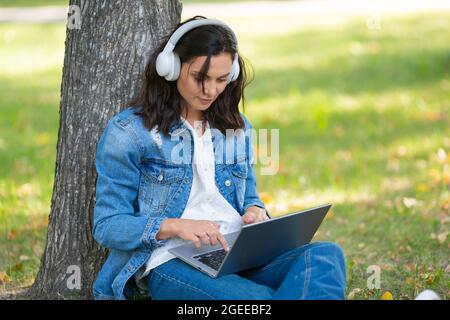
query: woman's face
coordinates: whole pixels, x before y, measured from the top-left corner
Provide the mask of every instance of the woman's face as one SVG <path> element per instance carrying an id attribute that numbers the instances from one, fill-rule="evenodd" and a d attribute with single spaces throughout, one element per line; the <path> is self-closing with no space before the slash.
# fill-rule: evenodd
<path id="1" fill-rule="evenodd" d="M 227 84 L 227 78 L 232 66 L 232 57 L 230 53 L 221 52 L 220 54 L 211 56 L 209 70 L 204 82 L 204 92 L 202 92 L 202 83 L 197 80 L 198 74 L 207 58 L 207 56 L 201 56 L 193 58 L 188 62 L 182 63 L 179 77 L 177 81 L 177 88 L 182 98 L 182 106 L 183 110 L 187 107 L 190 114 L 196 114 L 209 108 L 213 102 L 224 90 Z"/>

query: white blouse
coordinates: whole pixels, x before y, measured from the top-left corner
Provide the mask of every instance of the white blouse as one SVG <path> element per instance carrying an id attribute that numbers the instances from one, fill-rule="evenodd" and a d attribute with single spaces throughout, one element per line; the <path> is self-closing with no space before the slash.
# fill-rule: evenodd
<path id="1" fill-rule="evenodd" d="M 231 233 L 240 230 L 243 224 L 241 216 L 228 202 L 220 193 L 215 183 L 215 170 L 214 153 L 209 124 L 207 121 L 205 132 L 201 136 L 201 121 L 195 131 L 187 120 L 181 117 L 185 124 L 193 134 L 194 140 L 194 151 L 192 167 L 193 171 L 193 181 L 192 186 L 187 204 L 181 218 L 185 219 L 208 220 L 214 221 L 220 224 L 220 232 L 223 234 Z M 148 261 L 144 273 L 140 272 L 136 274 L 138 280 L 144 277 L 154 268 L 176 257 L 168 251 L 169 248 L 189 242 L 177 237 L 176 237 L 168 239 L 164 245 L 155 249 Z"/>

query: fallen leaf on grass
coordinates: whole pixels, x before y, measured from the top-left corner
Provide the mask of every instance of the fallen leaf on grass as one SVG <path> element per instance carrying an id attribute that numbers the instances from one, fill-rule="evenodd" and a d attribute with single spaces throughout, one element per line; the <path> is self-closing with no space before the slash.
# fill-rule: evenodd
<path id="1" fill-rule="evenodd" d="M 16 195 L 20 197 L 29 196 L 33 194 L 33 188 L 31 184 L 29 183 L 25 183 L 16 189 Z"/>
<path id="2" fill-rule="evenodd" d="M 372 290 L 368 290 L 370 291 L 365 291 L 364 294 L 364 299 L 368 299 L 372 297 L 374 295 L 374 291 Z"/>
<path id="3" fill-rule="evenodd" d="M 405 197 L 404 199 L 403 197 L 403 203 L 405 206 L 405 207 L 409 208 L 417 206 L 420 204 L 420 201 L 416 200 L 418 199 L 413 198 L 409 198 Z"/>
<path id="4" fill-rule="evenodd" d="M 37 136 L 35 142 L 37 145 L 42 146 L 48 144 L 48 143 L 50 140 L 51 136 L 47 132 L 43 132 L 38 135 Z"/>
<path id="5" fill-rule="evenodd" d="M 41 245 L 37 244 L 33 246 L 33 251 L 34 255 L 39 256 L 42 254 L 43 248 L 42 250 Z"/>
<path id="6" fill-rule="evenodd" d="M 441 117 L 440 113 L 432 110 L 430 110 L 425 113 L 425 119 L 429 122 L 435 122 L 439 120 L 440 120 Z"/>
<path id="7" fill-rule="evenodd" d="M 439 242 L 439 243 L 443 244 L 446 240 L 448 234 L 447 230 L 446 232 L 439 233 L 437 237 L 437 238 Z"/>
<path id="8" fill-rule="evenodd" d="M 440 148 L 437 152 L 437 157 L 439 162 L 442 163 L 446 163 L 447 157 L 447 155 L 444 149 L 442 148 Z"/>
<path id="9" fill-rule="evenodd" d="M 428 285 L 432 285 L 435 279 L 436 278 L 434 274 L 431 273 L 431 275 L 430 273 L 426 279 L 427 286 Z"/>
<path id="10" fill-rule="evenodd" d="M 363 290 L 359 288 L 355 288 L 348 294 L 347 299 L 351 300 L 354 299 L 355 295 Z"/>
<path id="11" fill-rule="evenodd" d="M 383 271 L 392 271 L 397 268 L 395 263 L 389 263 L 385 262 L 387 263 L 381 263 L 380 266 Z M 391 260 L 396 260 L 396 258 L 394 254 L 393 255 L 392 253 Z"/>
<path id="12" fill-rule="evenodd" d="M 408 262 L 410 263 L 406 263 L 405 266 L 406 270 L 409 270 L 407 271 L 412 272 L 416 270 L 416 264 L 412 262 Z"/>
<path id="13" fill-rule="evenodd" d="M 363 233 L 366 231 L 366 225 L 364 223 L 360 223 L 358 226 L 358 227 L 362 234 Z"/>
<path id="14" fill-rule="evenodd" d="M 14 239 L 19 235 L 19 231 L 16 229 L 12 229 L 8 234 L 7 239 L 10 241 Z"/>
<path id="15" fill-rule="evenodd" d="M 444 211 L 446 211 L 450 209 L 450 199 L 446 200 L 442 203 L 441 208 Z"/>
<path id="16" fill-rule="evenodd" d="M 393 300 L 393 296 L 391 292 L 387 291 L 386 292 L 385 291 L 381 297 L 381 300 Z"/>
<path id="17" fill-rule="evenodd" d="M 401 145 L 403 146 L 399 146 L 397 150 L 397 156 L 399 157 L 403 157 L 407 155 L 408 150 L 405 146 Z"/>
<path id="18" fill-rule="evenodd" d="M 444 172 L 442 178 L 442 182 L 446 185 L 450 185 L 450 173 L 448 172 Z"/>
<path id="19" fill-rule="evenodd" d="M 423 193 L 427 191 L 428 190 L 428 186 L 424 183 L 420 183 L 416 185 L 416 191 L 420 193 Z"/>
<path id="20" fill-rule="evenodd" d="M 450 147 L 450 137 L 444 137 L 443 141 L 444 145 L 444 146 L 449 147 Z M 444 80 L 447 85 L 450 83 L 450 82 L 449 82 L 445 80 Z"/>
<path id="21" fill-rule="evenodd" d="M 431 169 L 428 173 L 429 177 L 433 180 L 433 184 L 438 184 L 440 181 L 441 180 L 440 173 L 439 171 L 435 169 Z"/>
<path id="22" fill-rule="evenodd" d="M 7 272 L 1 271 L 0 272 L 0 284 L 5 284 L 9 282 L 10 282 L 10 278 L 9 277 L 6 273 Z"/>
<path id="23" fill-rule="evenodd" d="M 265 204 L 267 204 L 271 202 L 272 200 L 272 196 L 267 192 L 260 192 L 259 194 L 261 201 Z"/>
<path id="24" fill-rule="evenodd" d="M 23 270 L 23 263 L 19 262 L 20 263 L 17 263 L 10 269 L 15 272 Z"/>
<path id="25" fill-rule="evenodd" d="M 442 232 L 438 234 L 434 233 L 431 233 L 430 238 L 434 240 L 439 240 L 437 241 L 441 244 L 445 243 L 446 239 L 447 239 L 448 231 L 444 231 L 446 232 Z"/>
<path id="26" fill-rule="evenodd" d="M 345 129 L 341 126 L 336 126 L 338 127 L 334 127 L 332 131 L 333 136 L 337 138 L 341 138 L 345 133 Z"/>
<path id="27" fill-rule="evenodd" d="M 410 277 L 409 277 L 405 279 L 406 284 L 407 284 L 411 286 L 415 285 L 415 281 L 414 278 Z"/>

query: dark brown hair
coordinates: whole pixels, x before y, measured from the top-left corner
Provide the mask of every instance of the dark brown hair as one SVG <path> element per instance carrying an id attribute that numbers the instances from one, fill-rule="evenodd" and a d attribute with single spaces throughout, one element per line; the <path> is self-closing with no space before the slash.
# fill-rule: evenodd
<path id="1" fill-rule="evenodd" d="M 127 105 L 132 106 L 138 106 L 143 108 L 135 113 L 142 117 L 146 127 L 150 130 L 157 125 L 159 131 L 167 135 L 170 127 L 174 122 L 180 119 L 181 111 L 181 97 L 176 86 L 176 81 L 168 81 L 156 73 L 156 59 L 158 55 L 164 48 L 167 42 L 174 31 L 186 22 L 196 19 L 206 19 L 202 16 L 196 16 L 178 25 L 169 35 L 165 36 L 157 47 L 151 54 L 146 66 L 139 95 Z M 233 58 L 237 50 L 237 44 L 227 28 L 215 25 L 204 25 L 191 30 L 181 37 L 173 50 L 179 55 L 181 64 L 199 56 L 208 56 L 197 78 L 204 90 L 204 81 L 209 69 L 211 57 L 227 51 Z M 241 98 L 244 110 L 244 88 L 251 82 L 247 78 L 247 70 L 242 57 L 238 56 L 240 71 L 238 78 L 234 81 L 229 83 L 224 90 L 203 114 L 203 119 L 208 121 L 211 127 L 219 129 L 224 135 L 226 129 L 235 129 L 244 128 L 244 122 L 239 112 L 239 103 Z"/>

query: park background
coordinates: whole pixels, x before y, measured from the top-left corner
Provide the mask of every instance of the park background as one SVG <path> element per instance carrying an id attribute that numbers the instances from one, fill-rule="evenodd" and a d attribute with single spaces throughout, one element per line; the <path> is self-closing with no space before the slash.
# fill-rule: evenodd
<path id="1" fill-rule="evenodd" d="M 280 160 L 278 174 L 271 176 L 261 175 L 257 167 L 258 192 L 274 216 L 328 202 L 334 206 L 314 239 L 337 242 L 346 252 L 348 279 L 346 296 L 350 299 L 382 299 L 392 295 L 393 299 L 412 299 L 425 288 L 434 289 L 444 300 L 450 297 L 449 265 L 450 177 L 450 6 L 441 1 L 431 1 L 427 4 L 386 2 L 318 1 L 287 1 L 183 1 L 182 20 L 198 14 L 223 20 L 234 29 L 238 37 L 240 53 L 251 62 L 255 77 L 246 92 L 246 113 L 255 128 L 280 128 Z M 0 297 L 26 289 L 32 284 L 38 270 L 45 243 L 54 176 L 59 117 L 60 90 L 66 30 L 65 21 L 24 22 L 0 20 Z M 2 8 L 17 6 L 65 6 L 68 2 L 61 0 L 0 0 L 0 17 Z M 368 282 L 370 266 L 379 267 L 381 272 L 380 288 L 368 288 Z"/>

